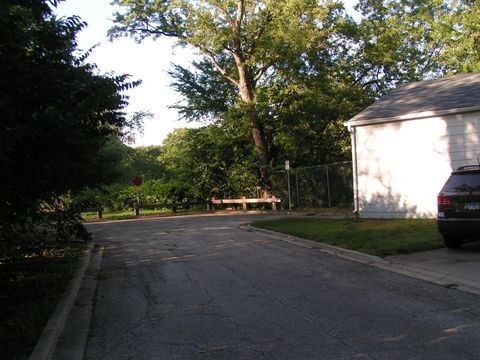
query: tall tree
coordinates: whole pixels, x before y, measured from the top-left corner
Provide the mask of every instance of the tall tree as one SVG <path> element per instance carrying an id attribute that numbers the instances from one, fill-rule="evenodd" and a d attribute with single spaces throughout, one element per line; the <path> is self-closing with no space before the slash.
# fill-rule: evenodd
<path id="1" fill-rule="evenodd" d="M 337 22 L 335 35 L 325 42 L 322 47 L 308 49 L 299 56 L 285 56 L 275 62 L 255 88 L 255 114 L 264 127 L 269 158 L 272 166 L 280 166 L 287 158 L 296 166 L 304 166 L 346 160 L 350 157 L 350 137 L 343 125 L 345 121 L 371 102 L 374 96 L 371 92 L 364 90 L 362 81 L 356 82 L 356 72 L 353 67 L 355 52 L 351 50 L 357 28 L 353 22 L 345 18 L 345 22 Z M 208 59 L 204 59 L 187 68 L 176 65 L 169 73 L 173 79 L 172 86 L 184 99 L 175 105 L 181 115 L 190 120 L 218 120 L 223 123 L 229 122 L 231 126 L 238 124 L 241 132 L 242 109 L 235 104 L 235 87 L 216 70 Z"/>
<path id="2" fill-rule="evenodd" d="M 437 33 L 439 38 L 444 39 L 439 61 L 449 73 L 459 73 L 480 71 L 480 2 L 475 0 L 458 0 L 445 2 L 449 9 L 440 14 L 441 24 L 438 28 Z"/>
<path id="3" fill-rule="evenodd" d="M 393 87 L 400 83 L 438 77 L 450 74 L 480 70 L 480 2 L 472 0 L 359 0 L 357 7 L 362 16 L 359 26 L 356 48 L 351 63 L 359 81 L 368 89 L 379 95 L 389 91 Z"/>
<path id="4" fill-rule="evenodd" d="M 0 252 L 11 249 L 3 240 L 16 238 L 12 233 L 28 224 L 40 219 L 46 214 L 42 209 L 57 209 L 63 194 L 100 181 L 102 163 L 98 161 L 98 154 L 107 138 L 113 134 L 119 137 L 122 127 L 129 122 L 123 113 L 127 100 L 121 91 L 137 84 L 127 82 L 127 76 L 114 77 L 98 75 L 94 65 L 83 63 L 84 58 L 75 56 L 76 44 L 76 34 L 86 25 L 77 18 L 58 19 L 53 15 L 50 5 L 56 5 L 59 1 L 35 0 L 7 0 L 0 3 L 0 99 L 0 192 Z"/>
<path id="5" fill-rule="evenodd" d="M 125 11 L 116 13 L 116 25 L 111 31 L 112 37 L 130 35 L 140 41 L 147 37 L 167 36 L 177 38 L 180 45 L 188 45 L 195 48 L 208 58 L 214 68 L 235 87 L 240 100 L 239 105 L 250 128 L 253 140 L 259 157 L 261 178 L 266 179 L 270 162 L 264 120 L 260 118 L 255 106 L 258 86 L 276 63 L 287 57 L 298 57 L 309 49 L 322 47 L 335 32 L 335 24 L 339 18 L 339 6 L 335 1 L 297 0 L 203 0 L 199 1 L 187 0 L 114 0 L 113 3 L 122 7 Z"/>

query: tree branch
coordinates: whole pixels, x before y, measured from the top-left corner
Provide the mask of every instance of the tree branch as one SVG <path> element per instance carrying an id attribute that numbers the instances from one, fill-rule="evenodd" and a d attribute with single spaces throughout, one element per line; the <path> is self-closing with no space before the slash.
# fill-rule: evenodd
<path id="1" fill-rule="evenodd" d="M 235 25 L 236 25 L 234 21 L 231 17 L 229 13 L 221 6 L 218 6 L 218 7 L 225 17 L 227 22 L 229 23 L 233 30 L 234 27 L 235 29 Z"/>
<path id="2" fill-rule="evenodd" d="M 254 82 L 257 82 L 263 75 L 268 69 L 272 64 L 270 63 L 266 63 L 268 64 L 265 64 L 261 67 L 257 71 L 254 76 Z"/>
<path id="3" fill-rule="evenodd" d="M 241 32 L 241 26 L 245 11 L 245 7 L 244 0 L 237 0 L 237 14 L 235 24 L 236 31 L 239 33 Z"/>
<path id="4" fill-rule="evenodd" d="M 253 52 L 256 48 L 257 42 L 263 35 L 268 25 L 272 19 L 271 13 L 269 11 L 268 13 L 265 20 L 265 21 L 259 28 L 252 38 L 251 43 L 251 45 L 249 49 L 246 50 L 247 54 L 252 54 Z"/>
<path id="5" fill-rule="evenodd" d="M 205 49 L 199 49 L 207 55 L 211 62 L 214 67 L 227 79 L 231 82 L 238 87 L 239 87 L 239 81 L 234 78 L 231 74 L 229 74 L 227 70 L 220 65 L 211 52 Z"/>

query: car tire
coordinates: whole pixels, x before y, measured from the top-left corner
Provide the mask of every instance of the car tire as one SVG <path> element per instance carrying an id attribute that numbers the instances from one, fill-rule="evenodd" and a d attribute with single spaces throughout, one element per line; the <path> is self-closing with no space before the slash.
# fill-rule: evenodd
<path id="1" fill-rule="evenodd" d="M 460 237 L 454 236 L 448 235 L 450 236 L 444 235 L 443 234 L 443 238 L 445 246 L 450 249 L 459 249 L 461 248 L 463 243 L 463 239 Z"/>

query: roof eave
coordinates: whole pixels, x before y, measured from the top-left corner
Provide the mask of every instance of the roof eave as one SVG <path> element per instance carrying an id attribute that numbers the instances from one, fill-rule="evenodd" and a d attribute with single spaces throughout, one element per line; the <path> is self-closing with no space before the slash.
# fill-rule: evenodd
<path id="1" fill-rule="evenodd" d="M 360 126 L 365 126 L 383 123 L 403 121 L 435 117 L 439 117 L 443 116 L 460 114 L 464 113 L 479 112 L 480 110 L 480 106 L 457 108 L 445 110 L 435 111 L 427 111 L 415 113 L 408 114 L 392 117 L 379 118 L 371 119 L 362 119 L 356 120 L 353 118 L 343 124 L 348 128 Z"/>

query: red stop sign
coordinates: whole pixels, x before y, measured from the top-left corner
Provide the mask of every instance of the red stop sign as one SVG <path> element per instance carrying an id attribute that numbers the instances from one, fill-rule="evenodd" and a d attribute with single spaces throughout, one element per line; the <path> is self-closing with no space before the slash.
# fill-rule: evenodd
<path id="1" fill-rule="evenodd" d="M 142 183 L 143 182 L 141 177 L 137 176 L 135 176 L 132 181 L 135 186 L 140 186 Z"/>

